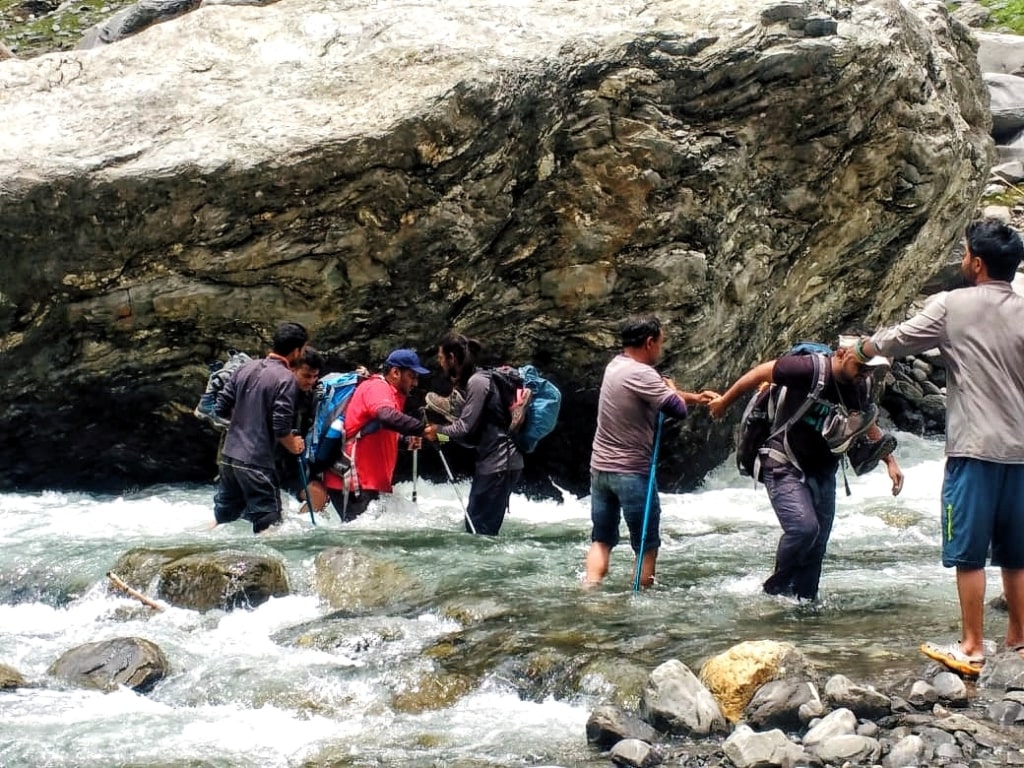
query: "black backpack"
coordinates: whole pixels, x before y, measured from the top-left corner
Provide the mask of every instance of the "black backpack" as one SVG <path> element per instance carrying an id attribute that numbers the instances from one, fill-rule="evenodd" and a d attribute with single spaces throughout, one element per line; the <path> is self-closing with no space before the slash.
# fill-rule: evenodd
<path id="1" fill-rule="evenodd" d="M 737 467 L 741 475 L 759 479 L 761 450 L 770 438 L 783 434 L 804 415 L 811 405 L 817 401 L 827 381 L 828 359 L 833 351 L 825 345 L 814 342 L 800 342 L 791 349 L 789 354 L 809 354 L 815 356 L 815 383 L 804 402 L 783 425 L 775 423 L 785 399 L 786 388 L 765 382 L 750 398 L 736 431 L 736 457 Z"/>

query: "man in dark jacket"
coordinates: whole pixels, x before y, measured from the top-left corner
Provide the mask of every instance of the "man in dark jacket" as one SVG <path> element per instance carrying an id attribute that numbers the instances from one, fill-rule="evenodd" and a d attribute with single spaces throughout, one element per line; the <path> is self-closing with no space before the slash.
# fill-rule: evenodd
<path id="1" fill-rule="evenodd" d="M 498 534 L 506 513 L 512 491 L 523 470 L 523 457 L 510 432 L 510 413 L 503 411 L 499 395 L 492 386 L 490 372 L 477 368 L 477 360 L 482 350 L 480 343 L 461 334 L 449 333 L 438 344 L 438 361 L 453 384 L 463 402 L 458 416 L 449 424 L 436 426 L 436 433 L 423 435 L 429 440 L 441 435 L 476 449 L 477 460 L 465 516 L 465 531 L 477 534 L 494 536 Z"/>
<path id="2" fill-rule="evenodd" d="M 298 455 L 305 449 L 302 437 L 293 433 L 299 387 L 291 367 L 300 360 L 308 338 L 305 328 L 297 323 L 283 323 L 275 330 L 271 352 L 263 359 L 251 361 L 239 368 L 217 396 L 216 415 L 231 420 L 221 454 L 219 485 L 214 501 L 214 513 L 216 525 L 241 519 L 251 522 L 255 534 L 282 522 L 280 488 L 275 467 L 275 449 L 279 445 L 291 454 Z"/>

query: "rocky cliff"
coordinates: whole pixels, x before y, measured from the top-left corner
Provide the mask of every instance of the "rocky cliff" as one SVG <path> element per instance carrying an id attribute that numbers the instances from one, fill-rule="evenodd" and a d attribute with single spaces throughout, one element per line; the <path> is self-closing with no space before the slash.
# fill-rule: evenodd
<path id="1" fill-rule="evenodd" d="M 990 122 L 971 35 L 936 2 L 880 0 L 823 8 L 811 2 L 659 0 L 463 0 L 284 0 L 268 7 L 208 6 L 107 47 L 0 62 L 0 390 L 2 486 L 112 488 L 211 477 L 217 440 L 190 413 L 205 381 L 205 362 L 232 346 L 259 353 L 279 320 L 305 323 L 335 367 L 379 362 L 392 346 L 413 346 L 431 359 L 434 342 L 450 326 L 483 339 L 495 360 L 534 361 L 565 393 L 562 425 L 533 458 L 533 469 L 577 489 L 584 483 L 601 370 L 616 348 L 615 323 L 630 312 L 657 312 L 669 326 L 664 371 L 686 388 L 724 387 L 743 370 L 800 338 L 832 338 L 840 328 L 895 319 L 953 244 L 977 200 L 991 160 Z M 729 452 L 731 428 L 696 414 L 663 444 L 662 488 L 688 489 Z"/>

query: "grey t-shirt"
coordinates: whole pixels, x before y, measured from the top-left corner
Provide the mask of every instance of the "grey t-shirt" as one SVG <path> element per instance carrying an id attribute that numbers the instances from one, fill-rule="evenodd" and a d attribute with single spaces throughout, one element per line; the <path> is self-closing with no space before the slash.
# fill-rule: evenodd
<path id="1" fill-rule="evenodd" d="M 275 450 L 278 438 L 289 435 L 294 425 L 294 410 L 300 391 L 296 380 L 286 361 L 274 356 L 248 362 L 236 371 L 217 397 L 216 411 L 219 415 L 229 416 L 231 420 L 222 451 L 222 456 L 271 470 L 275 465 Z"/>
<path id="2" fill-rule="evenodd" d="M 647 474 L 650 469 L 657 414 L 665 402 L 677 396 L 652 366 L 637 361 L 621 353 L 607 365 L 602 382 L 598 407 L 597 425 L 591 461 L 591 470 L 631 474 Z"/>
<path id="3" fill-rule="evenodd" d="M 982 459 L 998 463 L 1024 464 L 1024 297 L 1016 294 L 1008 282 L 994 281 L 935 295 L 918 314 L 898 326 L 876 333 L 871 339 L 884 356 L 899 357 L 937 347 L 945 361 L 947 369 L 947 402 L 946 455 Z"/>

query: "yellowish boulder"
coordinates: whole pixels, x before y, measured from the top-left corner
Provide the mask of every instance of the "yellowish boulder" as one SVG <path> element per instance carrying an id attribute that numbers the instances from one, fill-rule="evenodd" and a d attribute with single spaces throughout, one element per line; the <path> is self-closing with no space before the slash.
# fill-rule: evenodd
<path id="1" fill-rule="evenodd" d="M 701 668 L 699 676 L 701 681 L 714 696 L 726 718 L 733 724 L 741 719 L 743 712 L 758 688 L 770 681 L 788 678 L 813 679 L 815 675 L 813 665 L 792 643 L 767 640 L 741 642 L 722 653 L 707 660 Z"/>

